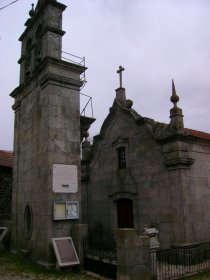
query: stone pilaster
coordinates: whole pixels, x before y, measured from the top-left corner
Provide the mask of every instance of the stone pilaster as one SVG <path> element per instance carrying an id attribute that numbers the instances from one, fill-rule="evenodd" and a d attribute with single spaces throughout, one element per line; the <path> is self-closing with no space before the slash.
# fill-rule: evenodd
<path id="1" fill-rule="evenodd" d="M 120 229 L 116 231 L 117 237 L 117 280 L 148 280 L 152 279 L 151 270 L 150 245 L 149 241 L 150 242 L 148 237 L 144 235 L 137 235 L 134 229 Z"/>
<path id="2" fill-rule="evenodd" d="M 72 237 L 74 242 L 75 248 L 77 252 L 80 262 L 80 267 L 83 268 L 84 256 L 83 243 L 83 239 L 86 234 L 87 236 L 88 229 L 88 225 L 86 224 L 76 224 L 78 225 L 74 225 L 72 229 Z"/>

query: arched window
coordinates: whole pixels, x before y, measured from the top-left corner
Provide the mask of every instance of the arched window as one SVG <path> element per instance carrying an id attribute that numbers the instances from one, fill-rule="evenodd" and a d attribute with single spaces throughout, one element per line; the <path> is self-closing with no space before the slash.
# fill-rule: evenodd
<path id="1" fill-rule="evenodd" d="M 24 226 L 25 236 L 26 240 L 29 240 L 31 236 L 32 232 L 32 230 L 33 220 L 31 207 L 28 205 L 26 205 L 24 215 Z"/>
<path id="2" fill-rule="evenodd" d="M 131 199 L 123 198 L 122 199 L 118 199 L 116 202 L 117 206 L 117 212 L 118 228 L 132 228 L 134 227 L 133 210 L 133 202 Z"/>
<path id="3" fill-rule="evenodd" d="M 42 42 L 42 27 L 43 26 L 39 25 L 36 31 L 35 38 L 35 65 L 39 64 L 41 62 Z"/>
<path id="4" fill-rule="evenodd" d="M 118 156 L 118 168 L 119 170 L 126 169 L 126 150 L 124 146 L 121 146 L 123 147 L 119 147 L 117 150 Z"/>

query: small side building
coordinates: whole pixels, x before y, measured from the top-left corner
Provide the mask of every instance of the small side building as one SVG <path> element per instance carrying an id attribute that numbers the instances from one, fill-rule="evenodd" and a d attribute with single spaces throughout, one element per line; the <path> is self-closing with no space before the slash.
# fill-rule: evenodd
<path id="1" fill-rule="evenodd" d="M 170 111 L 170 123 L 168 124 L 158 122 L 140 115 L 132 107 L 133 101 L 126 99 L 125 89 L 121 87 L 116 90 L 116 97 L 108 115 L 101 128 L 99 135 L 95 136 L 91 146 L 87 140 L 83 142 L 82 177 L 83 211 L 83 221 L 89 225 L 89 229 L 93 228 L 97 223 L 101 223 L 103 227 L 115 230 L 119 228 L 134 228 L 138 233 L 142 233 L 145 225 L 157 228 L 159 232 L 159 239 L 161 248 L 167 248 L 174 245 L 203 242 L 210 240 L 210 144 L 210 134 L 190 129 L 184 127 L 182 111 L 177 105 L 179 98 L 176 93 L 174 83 L 172 83 L 172 93 L 171 100 L 173 107 Z"/>
<path id="2" fill-rule="evenodd" d="M 10 219 L 11 217 L 11 211 L 12 191 L 12 177 L 13 157 L 13 152 L 0 150 L 0 220 Z"/>
<path id="3" fill-rule="evenodd" d="M 0 150 L 0 226 L 5 226 L 11 229 L 11 214 L 12 194 L 12 178 L 13 162 L 13 158 L 14 156 L 13 152 L 9 151 Z M 5 247 L 9 247 L 9 238 L 10 230 L 9 232 L 6 237 L 5 236 L 4 243 Z"/>

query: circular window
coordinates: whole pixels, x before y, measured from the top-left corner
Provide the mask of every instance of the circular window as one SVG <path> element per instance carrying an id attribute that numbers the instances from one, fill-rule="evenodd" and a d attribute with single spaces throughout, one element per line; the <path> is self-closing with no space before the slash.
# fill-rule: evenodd
<path id="1" fill-rule="evenodd" d="M 32 211 L 30 206 L 28 204 L 25 208 L 24 217 L 24 226 L 25 236 L 26 240 L 29 240 L 31 236 L 32 232 Z"/>

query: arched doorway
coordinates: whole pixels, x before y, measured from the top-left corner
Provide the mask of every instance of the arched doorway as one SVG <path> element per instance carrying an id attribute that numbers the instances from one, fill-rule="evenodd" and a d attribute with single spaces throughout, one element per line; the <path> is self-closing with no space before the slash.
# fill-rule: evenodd
<path id="1" fill-rule="evenodd" d="M 133 201 L 130 199 L 122 198 L 124 199 L 119 199 L 116 201 L 117 207 L 117 220 L 118 228 L 134 228 L 133 210 Z"/>

